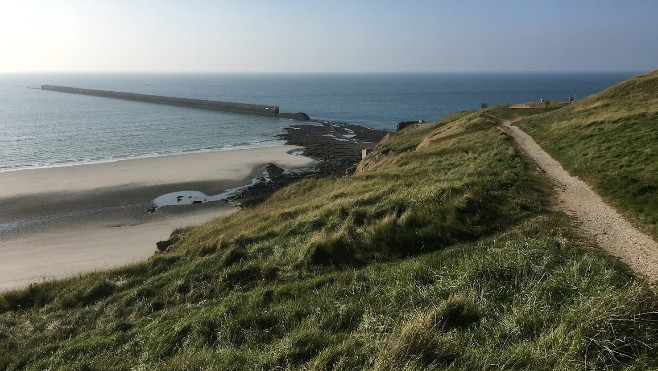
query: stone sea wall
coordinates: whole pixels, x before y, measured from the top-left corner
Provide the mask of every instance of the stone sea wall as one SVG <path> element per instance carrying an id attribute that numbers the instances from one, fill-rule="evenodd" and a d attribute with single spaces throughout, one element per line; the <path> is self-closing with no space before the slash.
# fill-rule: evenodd
<path id="1" fill-rule="evenodd" d="M 86 95 L 154 103 L 207 109 L 227 112 L 247 114 L 273 117 L 277 117 L 279 110 L 279 106 L 262 105 L 220 101 L 182 98 L 161 96 L 155 95 L 121 92 L 60 86 L 52 85 L 42 85 L 40 89 L 44 90 Z"/>

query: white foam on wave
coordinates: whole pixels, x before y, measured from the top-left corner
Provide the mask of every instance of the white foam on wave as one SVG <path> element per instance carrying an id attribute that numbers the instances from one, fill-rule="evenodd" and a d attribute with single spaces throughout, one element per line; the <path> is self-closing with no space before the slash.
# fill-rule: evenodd
<path id="1" fill-rule="evenodd" d="M 128 160 L 163 157 L 190 154 L 216 152 L 223 152 L 253 149 L 268 148 L 277 147 L 285 145 L 285 141 L 280 140 L 275 141 L 261 142 L 252 144 L 228 145 L 217 148 L 208 148 L 196 150 L 184 151 L 177 151 L 158 153 L 154 153 L 139 155 L 129 155 L 115 158 L 111 157 L 99 159 L 90 159 L 75 161 L 60 163 L 36 163 L 25 166 L 15 167 L 0 167 L 0 173 L 5 172 L 42 169 L 53 168 L 58 168 L 74 166 L 111 163 Z"/>

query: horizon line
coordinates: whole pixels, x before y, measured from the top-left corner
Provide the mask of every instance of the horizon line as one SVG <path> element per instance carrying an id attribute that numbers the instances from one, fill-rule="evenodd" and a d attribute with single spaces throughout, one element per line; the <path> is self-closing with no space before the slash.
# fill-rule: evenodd
<path id="1" fill-rule="evenodd" d="M 589 72 L 612 73 L 632 73 L 653 71 L 653 69 L 590 69 L 592 70 L 580 69 L 548 70 L 512 70 L 500 69 L 498 70 L 452 70 L 430 71 L 396 71 L 392 70 L 388 71 L 209 71 L 181 71 L 169 70 L 165 71 L 125 70 L 87 70 L 73 71 L 51 70 L 27 71 L 0 71 L 0 74 L 47 74 L 52 73 L 69 74 L 172 74 L 384 74 L 438 74 L 461 73 L 585 73 Z"/>

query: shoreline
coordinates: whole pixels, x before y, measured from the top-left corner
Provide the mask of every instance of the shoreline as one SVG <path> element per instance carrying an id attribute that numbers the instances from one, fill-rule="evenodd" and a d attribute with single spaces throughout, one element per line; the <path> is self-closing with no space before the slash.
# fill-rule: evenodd
<path id="1" fill-rule="evenodd" d="M 283 167 L 295 168 L 308 166 L 313 161 L 306 157 L 292 155 L 288 153 L 302 148 L 298 146 L 282 145 L 277 146 L 229 151 L 212 151 L 120 160 L 107 162 L 0 172 L 0 199 L 27 194 L 79 191 L 136 184 L 149 185 L 158 185 L 221 180 L 243 180 L 253 173 L 252 166 L 263 165 L 271 162 Z"/>
<path id="2" fill-rule="evenodd" d="M 0 174 L 8 172 L 12 172 L 30 170 L 36 170 L 67 167 L 103 164 L 134 160 L 155 158 L 193 154 L 197 154 L 219 152 L 227 152 L 249 150 L 278 147 L 290 145 L 283 140 L 278 140 L 262 145 L 238 145 L 234 146 L 209 149 L 185 150 L 177 152 L 161 153 L 157 153 L 115 158 L 110 158 L 95 160 L 84 160 L 73 162 L 46 164 L 48 165 L 29 165 L 25 167 L 7 168 L 0 168 Z"/>
<path id="3" fill-rule="evenodd" d="M 228 151 L 214 151 L 122 160 L 113 162 L 0 172 L 0 291 L 17 289 L 39 281 L 68 277 L 74 275 L 123 265 L 147 259 L 156 252 L 156 242 L 168 239 L 174 228 L 203 223 L 211 219 L 237 211 L 237 207 L 222 201 L 193 205 L 160 207 L 153 213 L 146 212 L 156 197 L 170 192 L 196 190 L 212 195 L 233 187 L 249 184 L 253 177 L 260 175 L 268 163 L 291 169 L 306 167 L 316 162 L 308 157 L 289 154 L 301 148 L 296 146 L 283 145 L 274 147 Z"/>
<path id="4" fill-rule="evenodd" d="M 207 150 L 120 159 L 91 163 L 77 163 L 35 168 L 14 169 L 0 172 L 0 292 L 21 288 L 33 283 L 116 267 L 148 259 L 157 251 L 156 242 L 168 240 L 174 228 L 198 224 L 238 211 L 238 206 L 247 207 L 261 202 L 278 189 L 303 177 L 341 176 L 352 172 L 361 157 L 361 150 L 375 145 L 387 132 L 349 124 L 324 122 L 289 126 L 278 137 L 287 144 L 219 150 Z M 232 202 L 220 201 L 185 204 L 182 198 L 202 193 L 210 198 L 234 188 L 245 188 Z M 181 204 L 154 207 L 154 200 L 165 195 Z M 264 178 L 268 181 L 254 182 L 254 178 Z M 298 171 L 312 166 L 314 170 Z"/>

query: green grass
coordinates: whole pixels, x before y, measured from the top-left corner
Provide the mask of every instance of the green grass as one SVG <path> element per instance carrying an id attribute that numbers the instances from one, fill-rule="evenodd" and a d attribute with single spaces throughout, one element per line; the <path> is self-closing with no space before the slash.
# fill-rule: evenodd
<path id="1" fill-rule="evenodd" d="M 633 78 L 602 92 L 550 113 L 536 116 L 518 123 L 520 127 L 526 131 L 548 152 L 560 162 L 573 174 L 593 185 L 597 192 L 635 223 L 639 227 L 658 239 L 658 70 L 651 73 Z"/>
<path id="2" fill-rule="evenodd" d="M 658 341 L 658 300 L 647 284 L 613 261 L 587 250 L 588 243 L 575 237 L 567 217 L 549 210 L 551 185 L 519 152 L 512 141 L 499 130 L 500 119 L 490 112 L 461 112 L 429 125 L 405 129 L 382 141 L 352 176 L 302 180 L 278 192 L 261 205 L 196 227 L 173 232 L 180 237 L 170 252 L 127 267 L 29 287 L 0 296 L 0 369 L 164 369 L 179 370 L 202 369 L 503 369 L 642 369 L 658 366 L 658 357 L 652 348 Z"/>

